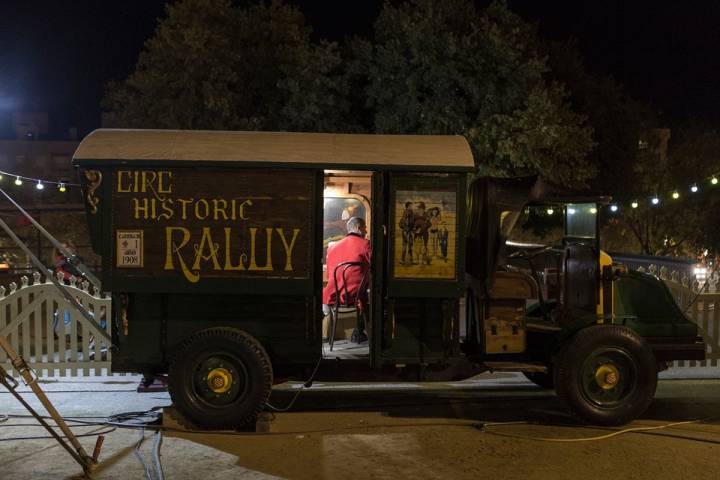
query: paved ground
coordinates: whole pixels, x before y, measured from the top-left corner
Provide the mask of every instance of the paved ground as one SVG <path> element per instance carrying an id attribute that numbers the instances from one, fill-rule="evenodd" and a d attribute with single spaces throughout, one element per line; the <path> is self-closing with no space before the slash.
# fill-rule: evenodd
<path id="1" fill-rule="evenodd" d="M 552 392 L 540 390 L 516 374 L 484 374 L 467 381 L 441 384 L 315 384 L 312 389 L 301 394 L 292 413 L 276 414 L 269 435 L 209 434 L 163 434 L 161 452 L 165 478 L 242 479 L 315 479 L 486 478 L 571 479 L 619 478 L 646 479 L 672 478 L 715 479 L 720 468 L 720 379 L 678 379 L 674 377 L 691 375 L 666 371 L 648 413 L 629 427 L 658 426 L 674 422 L 709 419 L 705 422 L 677 425 L 666 429 L 626 434 L 595 441 L 552 442 L 538 439 L 576 439 L 605 435 L 613 431 L 579 427 L 563 414 Z M 44 381 L 43 387 L 63 416 L 111 415 L 171 404 L 166 393 L 135 394 L 136 377 L 101 377 Z M 0 425 L 0 479 L 45 479 L 72 478 L 80 472 L 71 459 L 54 441 L 44 439 L 8 440 L 13 438 L 45 435 L 30 418 L 11 417 Z M 146 478 L 134 450 L 143 432 L 136 430 L 117 430 L 107 435 L 96 478 L 119 479 Z M 9 393 L 0 389 L 0 414 L 23 415 L 27 414 Z M 270 402 L 279 407 L 287 405 L 298 384 L 286 384 L 277 389 Z M 152 462 L 153 433 L 147 430 L 139 452 L 147 462 Z M 75 427 L 77 433 L 93 432 L 101 426 Z M 81 439 L 88 450 L 92 449 L 94 436 Z M 30 393 L 23 397 L 37 404 Z"/>

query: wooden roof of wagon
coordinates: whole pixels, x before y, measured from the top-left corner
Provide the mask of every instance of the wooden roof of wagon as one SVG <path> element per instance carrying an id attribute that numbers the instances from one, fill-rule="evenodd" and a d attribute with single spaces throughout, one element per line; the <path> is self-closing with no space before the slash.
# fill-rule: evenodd
<path id="1" fill-rule="evenodd" d="M 163 130 L 98 129 L 88 135 L 80 144 L 73 158 L 74 165 L 122 164 L 135 163 L 155 164 L 159 161 L 167 161 L 181 165 L 185 162 L 209 162 L 221 164 L 228 162 L 245 162 L 259 164 L 281 164 L 287 166 L 321 166 L 325 168 L 380 169 L 398 168 L 403 169 L 467 171 L 474 169 L 474 160 L 468 144 L 462 136 L 418 135 L 395 135 L 216 131 Z"/>

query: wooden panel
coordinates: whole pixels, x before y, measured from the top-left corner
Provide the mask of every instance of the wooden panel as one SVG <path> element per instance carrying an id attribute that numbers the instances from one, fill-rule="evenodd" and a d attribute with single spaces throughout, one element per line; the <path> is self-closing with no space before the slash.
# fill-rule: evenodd
<path id="1" fill-rule="evenodd" d="M 286 164 L 352 165 L 358 167 L 387 166 L 422 166 L 431 167 L 435 170 L 445 168 L 461 168 L 468 171 L 476 167 L 467 141 L 462 136 L 418 135 L 376 135 L 312 133 L 151 130 L 119 130 L 101 129 L 93 132 L 82 141 L 74 155 L 74 162 L 106 160 L 144 161 L 151 160 L 234 162 L 272 162 Z"/>
<path id="2" fill-rule="evenodd" d="M 194 169 L 190 168 L 119 170 L 112 174 L 113 190 L 113 277 L 120 278 L 182 279 L 183 285 L 192 286 L 206 279 L 278 278 L 309 279 L 311 270 L 313 171 L 309 170 Z"/>

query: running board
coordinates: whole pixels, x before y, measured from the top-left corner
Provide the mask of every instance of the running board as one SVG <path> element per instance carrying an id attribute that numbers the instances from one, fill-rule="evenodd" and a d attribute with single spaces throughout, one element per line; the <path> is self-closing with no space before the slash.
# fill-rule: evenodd
<path id="1" fill-rule="evenodd" d="M 548 369 L 546 365 L 530 363 L 512 362 L 483 362 L 483 365 L 491 372 L 499 371 L 522 372 L 528 372 L 547 373 Z"/>

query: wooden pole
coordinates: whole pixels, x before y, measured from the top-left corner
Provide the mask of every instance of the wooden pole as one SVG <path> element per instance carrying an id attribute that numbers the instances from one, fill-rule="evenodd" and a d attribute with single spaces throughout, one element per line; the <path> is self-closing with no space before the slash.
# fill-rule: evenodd
<path id="1" fill-rule="evenodd" d="M 7 354 L 10 359 L 14 369 L 21 375 L 25 382 L 30 388 L 64 434 L 75 450 L 73 453 L 70 449 L 46 422 L 40 421 L 68 451 L 81 466 L 86 474 L 90 474 L 95 464 L 92 457 L 88 455 L 73 433 L 37 383 L 37 377 L 34 377 L 30 368 L 25 361 L 12 347 L 6 338 L 0 334 L 0 346 Z M 36 418 L 40 419 L 39 415 L 23 400 L 21 402 Z M 4 377 L 2 382 L 5 383 Z M 8 384 L 6 387 L 10 388 Z"/>

